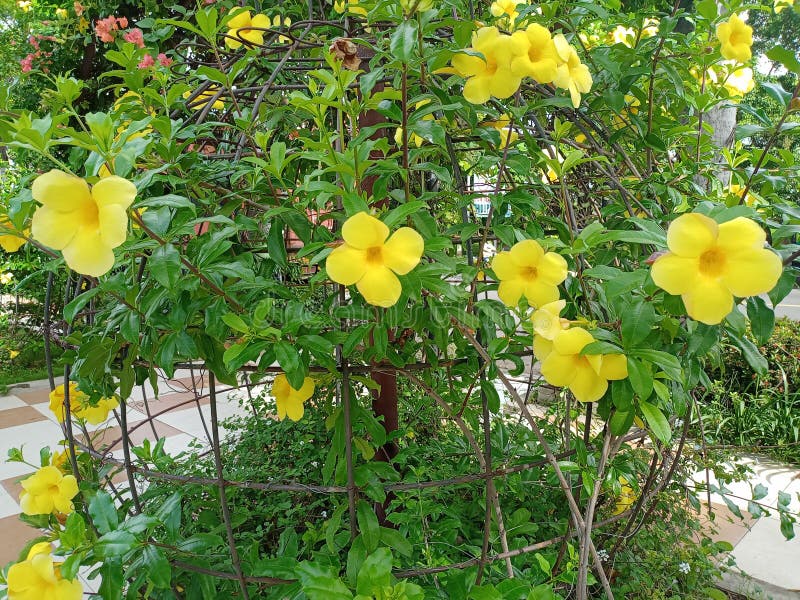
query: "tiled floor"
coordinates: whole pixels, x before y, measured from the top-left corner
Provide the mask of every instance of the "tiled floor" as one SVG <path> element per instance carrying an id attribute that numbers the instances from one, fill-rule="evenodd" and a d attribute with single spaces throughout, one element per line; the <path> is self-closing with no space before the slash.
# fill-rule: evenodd
<path id="1" fill-rule="evenodd" d="M 717 538 L 730 542 L 734 547 L 731 554 L 741 572 L 754 579 L 756 583 L 765 582 L 796 594 L 796 598 L 800 598 L 800 522 L 794 526 L 795 537 L 787 541 L 780 531 L 780 521 L 776 509 L 779 492 L 784 492 L 792 498 L 788 509 L 796 515 L 800 510 L 800 470 L 757 456 L 743 456 L 737 462 L 750 466 L 755 473 L 751 481 L 734 483 L 725 486 L 730 492 L 729 498 L 740 510 L 745 518 L 740 520 L 723 503 L 721 496 L 715 493 L 711 495 L 715 516 L 714 524 L 719 531 Z M 755 519 L 747 512 L 748 499 L 752 498 L 752 489 L 759 483 L 768 489 L 767 495 L 758 502 L 766 508 L 772 508 L 770 515 Z M 694 482 L 705 482 L 705 472 L 694 475 Z M 711 474 L 710 481 L 712 485 L 720 485 Z"/>
<path id="2" fill-rule="evenodd" d="M 60 448 L 65 435 L 49 407 L 49 386 L 47 381 L 39 381 L 12 388 L 7 396 L 0 396 L 0 541 L 0 567 L 18 559 L 18 554 L 27 542 L 39 534 L 19 520 L 19 481 L 35 470 L 31 465 L 4 461 L 9 449 L 21 447 L 26 462 L 39 465 L 39 449 L 45 445 L 56 451 Z M 207 379 L 186 370 L 177 372 L 171 380 L 163 379 L 159 384 L 159 394 L 155 395 L 150 385 L 135 390 L 128 403 L 127 418 L 131 441 L 138 445 L 146 439 L 153 441 L 164 437 L 166 450 L 175 455 L 193 443 L 208 444 L 206 429 L 210 420 L 210 404 L 207 397 L 200 400 L 201 418 L 193 389 L 195 385 L 204 393 Z M 95 448 L 107 448 L 116 458 L 122 458 L 121 431 L 117 415 L 111 415 L 107 422 L 97 426 L 88 426 L 87 431 L 79 434 L 78 439 L 85 440 L 87 433 Z M 238 391 L 222 391 L 217 394 L 218 415 L 220 420 L 243 411 L 238 399 L 246 394 Z M 147 420 L 147 411 L 153 416 L 152 426 Z M 143 400 L 146 395 L 147 405 Z"/>

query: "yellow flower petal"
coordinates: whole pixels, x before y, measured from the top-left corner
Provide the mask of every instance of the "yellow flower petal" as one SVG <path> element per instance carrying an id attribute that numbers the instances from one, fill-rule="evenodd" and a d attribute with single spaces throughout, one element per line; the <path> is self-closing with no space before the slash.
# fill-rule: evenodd
<path id="1" fill-rule="evenodd" d="M 342 228 L 342 236 L 344 240 L 348 245 L 358 249 L 365 249 L 383 245 L 389 235 L 389 229 L 383 222 L 365 212 L 360 212 L 347 219 Z"/>
<path id="2" fill-rule="evenodd" d="M 485 76 L 472 76 L 465 83 L 463 91 L 463 95 L 466 100 L 473 104 L 484 104 L 490 99 L 492 94 L 491 89 L 492 81 L 491 77 Z"/>
<path id="3" fill-rule="evenodd" d="M 671 294 L 679 295 L 690 291 L 694 286 L 699 270 L 699 262 L 697 258 L 683 258 L 672 253 L 667 253 L 656 259 L 651 268 L 651 275 L 656 285 Z"/>
<path id="4" fill-rule="evenodd" d="M 98 207 L 113 205 L 121 206 L 123 209 L 127 209 L 133 202 L 137 194 L 137 190 L 134 184 L 130 181 L 114 175 L 102 179 L 95 184 L 90 192 Z"/>
<path id="5" fill-rule="evenodd" d="M 602 363 L 600 373 L 599 373 L 602 378 L 609 380 L 618 380 L 625 379 L 628 375 L 627 360 L 624 354 L 607 354 L 602 356 Z"/>
<path id="6" fill-rule="evenodd" d="M 565 355 L 572 355 L 579 354 L 585 346 L 595 341 L 593 336 L 589 332 L 582 328 L 578 327 L 574 327 L 561 332 L 554 341 L 554 350 L 560 354 Z"/>
<path id="7" fill-rule="evenodd" d="M 537 266 L 538 278 L 543 282 L 554 286 L 560 284 L 566 279 L 568 272 L 568 266 L 566 261 L 561 255 L 554 252 L 547 252 L 542 258 Z"/>
<path id="8" fill-rule="evenodd" d="M 600 400 L 606 392 L 608 388 L 608 382 L 597 374 L 593 369 L 587 367 L 577 369 L 574 377 L 569 385 L 570 390 L 578 401 L 583 402 L 594 402 Z"/>
<path id="9" fill-rule="evenodd" d="M 562 387 L 570 385 L 576 375 L 575 360 L 573 355 L 563 355 L 554 350 L 542 361 L 540 369 L 542 375 L 547 382 L 552 385 Z"/>
<path id="10" fill-rule="evenodd" d="M 492 259 L 491 267 L 498 279 L 503 280 L 510 279 L 516 277 L 518 272 L 518 267 L 508 251 L 500 251 Z"/>
<path id="11" fill-rule="evenodd" d="M 83 179 L 59 170 L 54 169 L 37 177 L 32 184 L 32 195 L 35 200 L 51 209 L 64 212 L 73 210 L 91 200 L 88 184 Z"/>
<path id="12" fill-rule="evenodd" d="M 711 247 L 717 238 L 718 226 L 714 220 L 704 215 L 697 213 L 687 213 L 680 216 L 670 224 L 667 234 L 667 243 L 670 250 L 677 255 L 684 257 L 697 257 Z"/>
<path id="13" fill-rule="evenodd" d="M 60 212 L 45 205 L 37 208 L 32 218 L 31 231 L 33 238 L 46 246 L 58 250 L 62 250 L 72 241 L 81 225 L 82 221 L 82 215 L 80 211 Z"/>
<path id="14" fill-rule="evenodd" d="M 251 22 L 251 14 L 249 10 L 241 11 L 240 12 L 238 8 L 234 8 L 230 10 L 228 14 L 237 13 L 227 22 L 227 26 L 232 29 L 236 28 L 249 26 Z"/>
<path id="15" fill-rule="evenodd" d="M 104 244 L 111 248 L 115 248 L 122 244 L 127 238 L 128 215 L 125 208 L 118 204 L 111 204 L 113 205 L 101 206 L 98 211 L 99 227 L 100 236 Z"/>
<path id="16" fill-rule="evenodd" d="M 778 255 L 768 249 L 758 249 L 732 256 L 729 260 L 732 264 L 721 277 L 721 281 L 733 295 L 740 297 L 752 296 L 768 292 L 774 288 L 783 271 L 783 264 Z"/>
<path id="17" fill-rule="evenodd" d="M 537 267 L 545 254 L 540 244 L 534 240 L 528 239 L 516 243 L 509 251 L 510 256 L 516 265 L 528 267 Z"/>
<path id="18" fill-rule="evenodd" d="M 266 29 L 272 26 L 270 19 L 267 15 L 262 14 L 258 14 L 252 17 L 251 24 L 252 27 L 262 28 Z M 277 24 L 275 25 L 280 25 L 280 20 Z"/>
<path id="19" fill-rule="evenodd" d="M 541 335 L 534 335 L 533 346 L 534 355 L 540 362 L 543 361 L 551 354 L 553 347 L 552 341 Z"/>
<path id="20" fill-rule="evenodd" d="M 98 277 L 106 273 L 113 267 L 114 261 L 113 249 L 104 243 L 101 237 L 99 229 L 81 227 L 71 241 L 62 251 L 65 261 L 70 268 L 81 274 Z"/>
<path id="21" fill-rule="evenodd" d="M 278 409 L 278 415 L 282 420 L 285 416 L 293 421 L 297 422 L 304 416 L 304 406 L 303 402 L 296 398 L 290 397 L 282 401 L 277 401 Z"/>
<path id="22" fill-rule="evenodd" d="M 424 241 L 421 235 L 413 229 L 404 227 L 397 230 L 384 245 L 382 253 L 385 265 L 391 269 L 397 274 L 404 275 L 411 271 L 420 261 L 424 248 Z"/>
<path id="23" fill-rule="evenodd" d="M 531 318 L 534 332 L 539 336 L 545 339 L 552 340 L 560 333 L 563 328 L 559 314 L 564 308 L 567 303 L 563 300 L 558 300 L 552 302 L 543 304 L 539 309 L 534 312 Z"/>
<path id="24" fill-rule="evenodd" d="M 396 275 L 387 267 L 383 266 L 368 268 L 363 277 L 356 283 L 356 287 L 368 303 L 374 305 L 386 308 L 390 307 L 396 304 L 402 292 L 402 286 Z"/>
<path id="25" fill-rule="evenodd" d="M 501 281 L 497 291 L 499 299 L 507 306 L 514 307 L 518 304 L 520 299 L 524 292 L 526 286 L 526 282 L 520 279 L 516 278 Z"/>
<path id="26" fill-rule="evenodd" d="M 30 548 L 26 558 L 26 560 L 31 560 L 35 556 L 41 554 L 50 555 L 52 551 L 52 545 L 48 542 L 40 542 L 35 544 Z"/>
<path id="27" fill-rule="evenodd" d="M 540 307 L 546 304 L 554 302 L 559 299 L 559 293 L 557 287 L 546 283 L 537 279 L 537 280 L 526 284 L 524 290 L 524 294 L 530 305 L 536 307 Z"/>
<path id="28" fill-rule="evenodd" d="M 756 248 L 763 248 L 766 238 L 766 233 L 758 224 L 750 219 L 743 217 L 742 216 L 718 225 L 718 234 L 717 245 L 723 248 L 726 252 L 733 253 L 738 253 L 741 249 Z"/>
<path id="29" fill-rule="evenodd" d="M 353 285 L 363 277 L 367 267 L 365 251 L 354 248 L 346 244 L 343 244 L 333 250 L 326 260 L 326 271 L 329 278 L 335 282 L 345 285 Z"/>
<path id="30" fill-rule="evenodd" d="M 697 278 L 693 288 L 682 296 L 688 314 L 691 318 L 711 326 L 719 323 L 734 309 L 733 297 L 730 291 L 721 283 L 703 276 Z"/>

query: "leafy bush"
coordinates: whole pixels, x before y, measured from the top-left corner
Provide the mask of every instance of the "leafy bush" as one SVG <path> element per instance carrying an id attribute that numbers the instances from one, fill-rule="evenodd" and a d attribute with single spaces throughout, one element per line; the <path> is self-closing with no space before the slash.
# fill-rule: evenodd
<path id="1" fill-rule="evenodd" d="M 710 373 L 715 382 L 702 399 L 703 425 L 708 441 L 712 443 L 737 445 L 757 452 L 762 452 L 800 465 L 800 353 L 800 322 L 788 319 L 781 319 L 776 322 L 772 337 L 759 348 L 769 365 L 768 371 L 762 375 L 752 372 L 738 348 L 727 346 L 723 348 L 720 361 L 723 367 Z"/>

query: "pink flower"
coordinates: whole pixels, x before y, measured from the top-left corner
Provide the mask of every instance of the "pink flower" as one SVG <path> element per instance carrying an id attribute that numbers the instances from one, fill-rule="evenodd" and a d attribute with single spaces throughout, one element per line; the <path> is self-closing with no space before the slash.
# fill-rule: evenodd
<path id="1" fill-rule="evenodd" d="M 128 42 L 135 44 L 139 48 L 144 48 L 145 46 L 143 36 L 143 32 L 137 28 L 133 28 L 123 35 L 123 39 Z"/>
<path id="2" fill-rule="evenodd" d="M 155 60 L 150 54 L 146 54 L 138 64 L 137 66 L 139 69 L 143 69 L 153 67 L 155 64 Z"/>
<path id="3" fill-rule="evenodd" d="M 123 28 L 123 29 L 128 27 L 128 21 L 126 17 L 120 17 L 116 19 L 119 28 Z"/>
<path id="4" fill-rule="evenodd" d="M 100 19 L 95 22 L 95 32 L 100 40 L 105 43 L 109 43 L 114 41 L 114 36 L 113 32 L 118 29 L 115 16 L 110 16 L 104 19 Z"/>
<path id="5" fill-rule="evenodd" d="M 19 60 L 22 72 L 26 73 L 31 71 L 33 67 L 33 60 L 34 58 L 32 54 L 30 54 L 25 57 L 26 58 Z"/>
<path id="6" fill-rule="evenodd" d="M 157 56 L 157 59 L 161 66 L 165 67 L 169 67 L 174 61 L 163 53 L 159 53 Z"/>
<path id="7" fill-rule="evenodd" d="M 76 0 L 73 5 L 74 10 L 77 16 L 81 16 L 84 12 L 85 8 L 81 3 Z"/>

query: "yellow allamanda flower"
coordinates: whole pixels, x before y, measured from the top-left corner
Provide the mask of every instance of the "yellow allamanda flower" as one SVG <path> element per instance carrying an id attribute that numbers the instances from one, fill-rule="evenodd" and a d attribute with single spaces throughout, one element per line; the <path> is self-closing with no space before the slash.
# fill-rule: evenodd
<path id="1" fill-rule="evenodd" d="M 9 351 L 8 349 L 9 357 L 9 358 L 13 360 L 14 359 L 20 354 L 20 351 L 11 349 Z"/>
<path id="2" fill-rule="evenodd" d="M 619 476 L 618 480 L 621 485 L 621 489 L 620 494 L 617 498 L 613 514 L 617 515 L 622 513 L 632 506 L 636 502 L 637 497 L 633 489 L 627 479 L 623 476 Z"/>
<path id="3" fill-rule="evenodd" d="M 609 34 L 610 41 L 614 44 L 622 44 L 628 47 L 632 47 L 636 39 L 636 32 L 633 28 L 625 27 L 622 25 L 617 25 Z"/>
<path id="4" fill-rule="evenodd" d="M 433 8 L 433 0 L 400 0 L 401 6 L 406 14 L 412 14 L 415 12 L 425 12 Z"/>
<path id="5" fill-rule="evenodd" d="M 424 240 L 416 231 L 408 227 L 401 227 L 390 236 L 389 228 L 381 221 L 365 212 L 360 212 L 346 220 L 342 228 L 342 235 L 344 243 L 333 250 L 326 260 L 326 271 L 331 280 L 344 285 L 355 285 L 368 304 L 384 307 L 390 307 L 397 303 L 402 292 L 402 286 L 396 275 L 406 275 L 420 262 L 424 247 Z"/>
<path id="6" fill-rule="evenodd" d="M 46 515 L 54 512 L 67 515 L 74 510 L 72 500 L 79 492 L 76 478 L 72 475 L 64 475 L 57 467 L 48 465 L 39 469 L 36 473 L 21 481 L 22 491 L 20 495 L 20 507 L 25 515 Z"/>
<path id="7" fill-rule="evenodd" d="M 737 61 L 743 63 L 749 61 L 752 56 L 751 47 L 753 42 L 752 31 L 752 27 L 748 26 L 738 15 L 733 13 L 727 21 L 719 24 L 716 29 L 716 33 L 721 45 L 721 53 L 724 58 Z"/>
<path id="8" fill-rule="evenodd" d="M 368 13 L 367 9 L 359 4 L 359 0 L 335 0 L 334 5 L 334 10 L 340 14 L 345 14 L 345 13 L 362 16 L 366 17 Z"/>
<path id="9" fill-rule="evenodd" d="M 228 28 L 227 36 L 224 43 L 231 49 L 239 49 L 242 45 L 242 39 L 253 45 L 263 45 L 264 29 L 270 28 L 271 24 L 271 20 L 267 15 L 261 14 L 251 15 L 249 10 L 242 11 L 238 8 L 234 8 L 229 11 L 228 15 L 235 15 L 227 22 Z"/>
<path id="10" fill-rule="evenodd" d="M 553 340 L 549 340 L 539 334 L 534 336 L 534 354 L 541 363 L 541 375 L 551 385 L 568 388 L 579 402 L 593 402 L 601 399 L 608 389 L 608 381 L 627 378 L 627 360 L 623 354 L 580 354 L 584 347 L 594 342 L 595 338 L 586 330 L 580 327 L 574 327 L 557 332 Z"/>
<path id="11" fill-rule="evenodd" d="M 552 82 L 557 75 L 560 59 L 551 35 L 548 29 L 538 24 L 531 24 L 523 31 L 517 31 L 511 36 L 519 40 L 520 46 L 527 47 L 525 52 L 515 57 L 512 61 L 512 71 L 518 76 L 529 76 L 538 82 L 544 84 Z"/>
<path id="12" fill-rule="evenodd" d="M 411 132 L 408 141 L 417 147 L 421 147 L 425 140 L 417 134 Z M 398 127 L 395 132 L 394 139 L 395 143 L 399 146 L 402 146 L 403 132 L 403 127 Z M 415 111 L 430 103 L 431 99 L 424 99 L 415 103 L 414 108 Z M 422 117 L 422 120 L 434 120 L 433 114 L 428 114 Z"/>
<path id="13" fill-rule="evenodd" d="M 76 382 L 70 382 L 69 387 L 70 404 L 71 414 L 76 418 L 85 420 L 93 425 L 98 425 L 106 421 L 110 412 L 118 407 L 120 402 L 115 398 L 101 398 L 94 407 L 90 402 L 88 395 L 78 389 Z M 66 409 L 64 405 L 64 388 L 63 384 L 56 387 L 49 395 L 49 407 L 59 423 L 63 423 L 66 417 Z"/>
<path id="14" fill-rule="evenodd" d="M 576 51 L 562 34 L 557 34 L 553 39 L 560 61 L 556 76 L 553 81 L 557 87 L 569 90 L 573 106 L 576 108 L 580 105 L 581 95 L 589 92 L 592 85 L 592 78 L 588 68 L 582 63 Z"/>
<path id="15" fill-rule="evenodd" d="M 66 9 L 62 8 L 56 8 L 55 12 L 56 16 L 60 19 L 67 19 L 68 17 L 68 13 Z"/>
<path id="16" fill-rule="evenodd" d="M 695 320 L 711 325 L 720 323 L 734 308 L 734 297 L 748 297 L 768 292 L 775 286 L 782 273 L 782 263 L 778 255 L 764 247 L 766 235 L 763 229 L 752 220 L 741 217 L 719 224 L 707 216 L 697 213 L 687 213 L 677 218 L 670 224 L 667 234 L 668 252 L 656 259 L 651 268 L 651 275 L 657 286 L 674 295 L 681 295 L 688 315 Z"/>
<path id="17" fill-rule="evenodd" d="M 25 236 L 30 236 L 30 230 L 25 231 L 22 237 L 15 229 L 7 214 L 0 214 L 0 248 L 9 253 L 13 253 L 19 250 L 26 242 Z"/>
<path id="18" fill-rule="evenodd" d="M 204 109 L 209 102 L 216 96 L 219 91 L 218 87 L 212 86 L 196 96 L 188 107 L 194 110 L 199 110 Z M 224 109 L 225 105 L 221 98 L 218 98 L 213 101 L 211 108 L 219 110 Z M 185 99 L 192 97 L 193 91 L 188 90 L 181 95 Z"/>
<path id="19" fill-rule="evenodd" d="M 283 18 L 279 15 L 275 15 L 272 20 L 272 28 L 274 29 L 283 26 L 287 27 L 291 26 L 292 20 L 288 17 L 283 17 Z M 290 38 L 284 35 L 278 35 L 278 43 L 288 43 L 292 40 Z"/>
<path id="20" fill-rule="evenodd" d="M 278 417 L 281 421 L 287 417 L 293 421 L 297 422 L 301 419 L 304 413 L 304 403 L 313 395 L 315 387 L 313 379 L 309 377 L 305 378 L 300 389 L 292 388 L 288 381 L 285 374 L 281 373 L 275 377 L 271 392 L 276 401 Z"/>
<path id="21" fill-rule="evenodd" d="M 527 1 L 509 0 L 495 0 L 490 7 L 490 12 L 494 17 L 507 19 L 512 23 L 519 15 L 517 8 L 518 5 L 527 4 Z"/>
<path id="22" fill-rule="evenodd" d="M 498 296 L 503 303 L 511 307 L 516 307 L 523 294 L 530 305 L 537 307 L 556 301 L 559 297 L 557 286 L 565 280 L 567 275 L 567 262 L 562 256 L 554 252 L 545 252 L 536 240 L 524 240 L 517 243 L 508 251 L 499 252 L 492 260 L 492 269 L 500 283 L 498 287 Z"/>
<path id="23" fill-rule="evenodd" d="M 569 327 L 569 321 L 560 317 L 560 313 L 565 308 L 566 304 L 565 300 L 557 300 L 543 305 L 532 314 L 531 319 L 534 333 L 538 336 L 546 340 L 552 341 L 560 332 Z"/>
<path id="24" fill-rule="evenodd" d="M 754 89 L 755 83 L 753 76 L 753 70 L 749 67 L 744 67 L 735 70 L 727 76 L 724 82 L 724 86 L 732 97 L 737 97 L 743 96 Z"/>
<path id="25" fill-rule="evenodd" d="M 83 596 L 83 589 L 81 584 L 77 579 L 69 580 L 62 578 L 60 570 L 60 563 L 54 563 L 51 554 L 52 548 L 49 542 L 40 542 L 32 546 L 25 560 L 10 566 L 7 577 L 7 591 L 9 600 L 80 600 Z"/>
<path id="26" fill-rule="evenodd" d="M 656 18 L 646 18 L 643 24 L 643 28 L 641 34 L 642 38 L 652 37 L 658 34 L 658 32 L 660 25 L 660 20 Z"/>
<path id="27" fill-rule="evenodd" d="M 33 238 L 54 249 L 62 251 L 65 261 L 70 268 L 81 274 L 98 277 L 109 271 L 114 265 L 114 249 L 126 240 L 128 222 L 127 209 L 135 198 L 137 191 L 133 183 L 120 177 L 112 176 L 101 179 L 91 189 L 85 180 L 59 170 L 52 170 L 35 178 L 32 187 L 32 197 L 41 204 L 34 213 L 31 226 Z"/>
<path id="28" fill-rule="evenodd" d="M 502 115 L 497 120 L 482 122 L 481 127 L 491 127 L 497 130 L 500 136 L 501 142 L 500 148 L 503 149 L 510 144 L 514 143 L 519 138 L 519 134 L 509 125 L 511 121 L 509 115 Z"/>
<path id="29" fill-rule="evenodd" d="M 473 34 L 471 50 L 482 54 L 484 58 L 461 53 L 452 57 L 452 64 L 457 73 L 467 78 L 463 92 L 464 98 L 469 102 L 475 104 L 483 104 L 493 96 L 500 99 L 509 97 L 517 91 L 523 76 L 514 74 L 511 66 L 513 59 L 527 51 L 527 38 L 501 34 L 496 27 L 482 27 Z"/>

